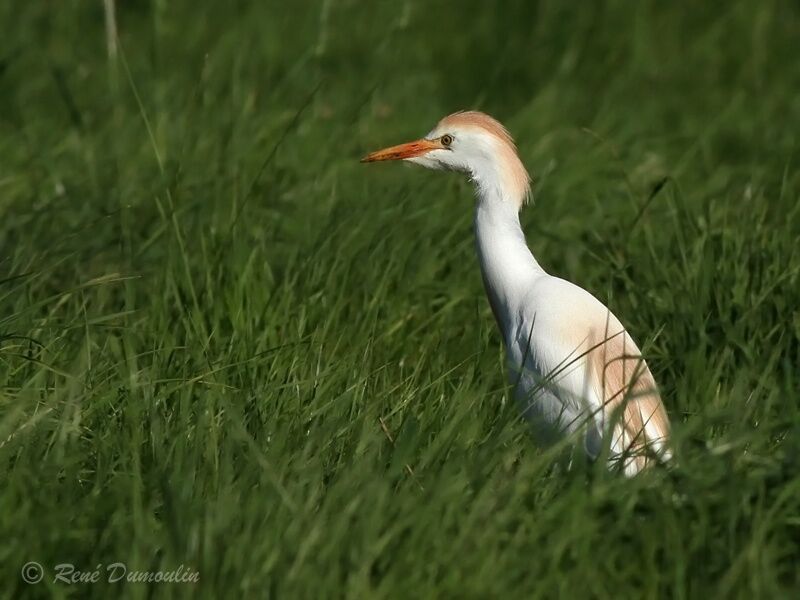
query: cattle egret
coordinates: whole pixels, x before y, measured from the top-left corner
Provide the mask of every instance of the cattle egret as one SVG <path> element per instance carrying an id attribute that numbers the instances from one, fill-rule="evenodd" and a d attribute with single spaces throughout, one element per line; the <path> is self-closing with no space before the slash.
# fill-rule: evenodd
<path id="1" fill-rule="evenodd" d="M 432 169 L 454 170 L 467 174 L 476 188 L 477 200 L 474 222 L 478 258 L 487 297 L 505 343 L 511 382 L 537 437 L 546 443 L 565 435 L 575 436 L 592 459 L 599 457 L 606 443 L 609 468 L 621 468 L 626 475 L 634 475 L 656 460 L 669 459 L 670 424 L 653 377 L 633 340 L 613 313 L 591 294 L 574 284 L 545 272 L 529 250 L 517 215 L 530 194 L 530 178 L 517 153 L 514 141 L 504 126 L 490 116 L 476 111 L 457 112 L 442 119 L 430 133 L 418 140 L 376 151 L 363 158 L 362 162 L 403 160 Z"/>

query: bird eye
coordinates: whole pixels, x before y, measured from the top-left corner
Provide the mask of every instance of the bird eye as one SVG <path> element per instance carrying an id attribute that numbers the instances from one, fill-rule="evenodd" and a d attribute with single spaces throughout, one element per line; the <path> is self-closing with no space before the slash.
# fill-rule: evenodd
<path id="1" fill-rule="evenodd" d="M 449 134 L 445 134 L 440 138 L 440 142 L 441 142 L 443 146 L 448 147 L 452 144 L 453 140 L 453 136 Z"/>

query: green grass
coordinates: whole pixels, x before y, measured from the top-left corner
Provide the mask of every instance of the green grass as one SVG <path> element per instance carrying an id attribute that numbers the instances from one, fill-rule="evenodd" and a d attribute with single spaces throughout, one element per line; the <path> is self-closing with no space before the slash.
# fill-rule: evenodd
<path id="1" fill-rule="evenodd" d="M 0 285 L 0 588 L 3 596 L 259 597 L 288 598 L 578 597 L 619 598 L 795 597 L 800 591 L 800 284 L 800 63 L 797 59 L 800 11 L 790 2 L 670 3 L 651 1 L 569 7 L 563 2 L 314 2 L 118 2 L 120 54 L 108 60 L 101 2 L 5 2 L 0 6 Z M 581 462 L 566 472 L 532 443 L 508 395 L 501 342 L 482 291 L 471 231 L 473 192 L 461 178 L 393 165 L 359 165 L 364 152 L 424 134 L 444 113 L 480 107 L 508 124 L 535 179 L 535 202 L 522 216 L 529 242 L 544 268 L 587 288 L 610 305 L 644 347 L 674 424 L 678 465 L 628 480 Z M 86 571 L 117 561 L 142 571 L 186 567 L 201 574 L 195 585 L 53 583 L 53 568 L 64 562 Z M 24 584 L 19 569 L 30 560 L 45 566 L 44 582 Z"/>

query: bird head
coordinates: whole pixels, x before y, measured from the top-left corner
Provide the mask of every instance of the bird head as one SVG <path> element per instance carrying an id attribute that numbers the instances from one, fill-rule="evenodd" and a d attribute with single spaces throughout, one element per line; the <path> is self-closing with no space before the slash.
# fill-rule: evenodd
<path id="1" fill-rule="evenodd" d="M 467 174 L 481 192 L 495 193 L 506 200 L 522 205 L 530 193 L 530 178 L 519 158 L 513 139 L 503 125 L 490 116 L 478 111 L 465 111 L 452 114 L 441 120 L 432 131 L 420 139 L 373 152 L 363 158 L 361 162 L 370 162 L 390 160 L 404 160 L 430 169 L 458 171 Z"/>

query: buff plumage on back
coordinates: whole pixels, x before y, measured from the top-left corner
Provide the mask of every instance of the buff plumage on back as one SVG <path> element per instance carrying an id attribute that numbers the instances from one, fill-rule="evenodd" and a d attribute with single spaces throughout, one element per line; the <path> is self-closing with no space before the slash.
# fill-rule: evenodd
<path id="1" fill-rule="evenodd" d="M 530 176 L 519 158 L 516 145 L 511 135 L 504 125 L 492 117 L 479 111 L 460 111 L 444 117 L 439 123 L 437 129 L 443 130 L 452 129 L 477 129 L 494 137 L 497 142 L 497 156 L 504 172 L 506 183 L 513 192 L 520 207 L 527 202 L 531 195 Z"/>
<path id="2" fill-rule="evenodd" d="M 670 453 L 663 448 L 670 435 L 669 421 L 660 398 L 656 383 L 637 346 L 624 330 L 618 334 L 610 336 L 596 336 L 594 347 L 589 357 L 592 378 L 596 385 L 595 392 L 601 401 L 604 418 L 614 422 L 611 445 L 611 450 L 621 456 L 625 473 L 634 474 L 643 469 L 654 457 L 668 458 Z"/>

